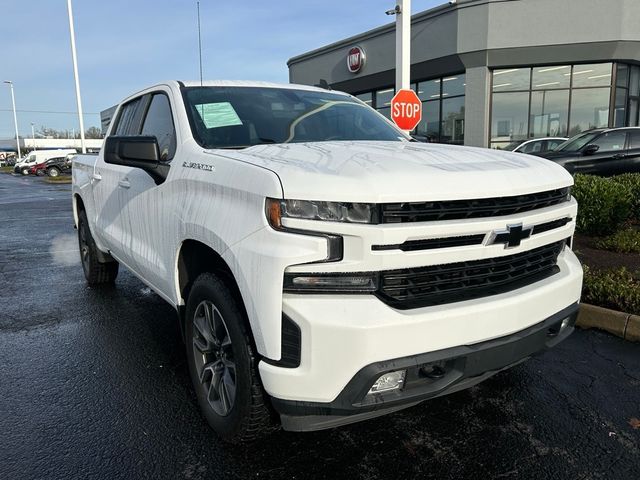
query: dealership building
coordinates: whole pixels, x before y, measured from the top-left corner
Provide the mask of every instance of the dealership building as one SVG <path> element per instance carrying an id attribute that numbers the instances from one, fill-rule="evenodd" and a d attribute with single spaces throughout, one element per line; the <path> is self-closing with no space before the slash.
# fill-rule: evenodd
<path id="1" fill-rule="evenodd" d="M 415 132 L 438 142 L 500 148 L 513 141 L 549 136 L 571 136 L 590 128 L 639 125 L 640 91 L 640 0 L 459 0 L 413 15 L 411 30 L 411 86 L 423 102 L 422 120 Z M 290 82 L 312 85 L 328 85 L 333 89 L 349 92 L 389 117 L 395 82 L 395 22 L 291 58 L 288 62 Z"/>

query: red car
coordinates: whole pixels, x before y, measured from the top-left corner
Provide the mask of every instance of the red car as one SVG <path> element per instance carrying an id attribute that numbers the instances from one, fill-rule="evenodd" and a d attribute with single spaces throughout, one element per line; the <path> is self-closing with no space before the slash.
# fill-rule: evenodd
<path id="1" fill-rule="evenodd" d="M 34 165 L 29 168 L 29 174 L 34 175 L 42 175 L 46 173 L 47 162 L 44 162 Z"/>

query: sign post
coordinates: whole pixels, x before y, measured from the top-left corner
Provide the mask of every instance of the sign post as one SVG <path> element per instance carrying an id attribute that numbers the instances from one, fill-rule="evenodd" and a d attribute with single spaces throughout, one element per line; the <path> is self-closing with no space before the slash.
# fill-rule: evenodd
<path id="1" fill-rule="evenodd" d="M 396 93 L 401 90 L 410 88 L 410 46 L 411 40 L 410 36 L 411 26 L 411 0 L 398 0 L 395 11 L 396 19 Z"/>

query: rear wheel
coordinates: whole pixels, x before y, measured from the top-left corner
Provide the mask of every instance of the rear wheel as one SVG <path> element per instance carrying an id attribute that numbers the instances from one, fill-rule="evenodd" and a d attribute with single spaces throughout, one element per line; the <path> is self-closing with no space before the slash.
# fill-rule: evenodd
<path id="1" fill-rule="evenodd" d="M 23 168 L 21 172 L 25 176 L 29 174 L 29 169 L 27 168 Z"/>
<path id="2" fill-rule="evenodd" d="M 80 211 L 78 215 L 78 237 L 80 253 L 82 265 L 86 280 L 89 285 L 95 285 L 113 283 L 118 275 L 119 265 L 116 261 L 105 263 L 99 262 L 98 250 L 89 228 L 85 211 Z"/>
<path id="3" fill-rule="evenodd" d="M 201 410 L 213 430 L 226 441 L 240 443 L 257 439 L 275 430 L 270 411 L 266 404 L 266 394 L 263 390 L 258 375 L 256 358 L 246 326 L 245 315 L 231 291 L 220 277 L 210 273 L 203 273 L 195 281 L 188 297 L 185 321 L 185 340 L 190 374 Z"/>
<path id="4" fill-rule="evenodd" d="M 51 167 L 47 170 L 47 174 L 52 177 L 56 177 L 60 175 L 61 172 L 60 171 L 57 167 Z"/>

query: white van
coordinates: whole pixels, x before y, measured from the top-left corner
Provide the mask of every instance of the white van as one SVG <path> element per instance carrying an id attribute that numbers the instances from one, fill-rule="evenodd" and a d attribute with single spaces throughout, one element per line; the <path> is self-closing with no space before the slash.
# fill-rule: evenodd
<path id="1" fill-rule="evenodd" d="M 22 173 L 23 175 L 27 175 L 30 167 L 40 163 L 43 163 L 52 158 L 60 157 L 64 157 L 70 154 L 77 154 L 76 149 L 54 149 L 50 150 L 44 150 L 34 151 L 15 164 L 14 171 L 16 173 Z"/>

